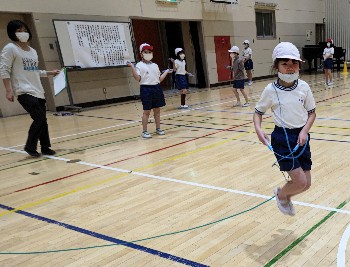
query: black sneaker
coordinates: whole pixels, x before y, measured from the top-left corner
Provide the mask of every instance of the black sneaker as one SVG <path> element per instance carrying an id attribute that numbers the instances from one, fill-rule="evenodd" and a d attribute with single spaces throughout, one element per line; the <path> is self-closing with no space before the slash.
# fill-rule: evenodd
<path id="1" fill-rule="evenodd" d="M 43 155 L 54 155 L 57 153 L 55 151 L 49 148 L 44 148 L 46 149 L 42 149 L 41 151 Z"/>
<path id="2" fill-rule="evenodd" d="M 25 153 L 26 152 L 31 156 L 37 158 L 41 156 L 40 153 L 39 154 L 36 150 L 32 150 L 25 148 L 24 149 Z"/>

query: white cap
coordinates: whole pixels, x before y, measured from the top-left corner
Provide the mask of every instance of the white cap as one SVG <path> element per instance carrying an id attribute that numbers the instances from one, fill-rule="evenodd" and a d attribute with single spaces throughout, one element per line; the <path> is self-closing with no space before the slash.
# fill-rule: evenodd
<path id="1" fill-rule="evenodd" d="M 249 40 L 244 40 L 243 44 L 250 44 Z"/>
<path id="2" fill-rule="evenodd" d="M 298 60 L 303 62 L 300 57 L 300 55 L 299 51 L 295 45 L 289 42 L 281 42 L 275 47 L 273 51 L 272 56 L 273 61 L 274 61 L 279 58 L 290 59 Z"/>
<path id="3" fill-rule="evenodd" d="M 153 50 L 153 46 L 152 46 L 147 43 L 143 43 L 144 44 L 141 44 L 139 49 L 140 51 L 141 54 L 144 50 Z"/>
<path id="4" fill-rule="evenodd" d="M 228 52 L 233 53 L 233 52 L 239 54 L 239 48 L 237 46 L 233 46 L 229 49 L 231 50 L 228 50 Z"/>
<path id="5" fill-rule="evenodd" d="M 184 50 L 181 48 L 176 48 L 175 51 L 175 55 L 176 55 L 180 52 Z"/>

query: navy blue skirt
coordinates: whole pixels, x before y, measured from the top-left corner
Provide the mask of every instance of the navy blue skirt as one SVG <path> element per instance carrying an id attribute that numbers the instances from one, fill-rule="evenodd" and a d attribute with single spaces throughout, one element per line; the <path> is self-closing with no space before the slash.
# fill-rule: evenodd
<path id="1" fill-rule="evenodd" d="M 331 58 L 327 58 L 324 62 L 324 69 L 332 69 L 333 67 L 333 59 Z"/>
<path id="2" fill-rule="evenodd" d="M 163 91 L 160 86 L 159 84 L 155 85 L 141 85 L 140 88 L 140 93 L 141 101 L 143 106 L 143 110 L 150 110 L 154 108 L 157 108 L 162 107 L 166 105 L 164 96 Z"/>
<path id="3" fill-rule="evenodd" d="M 291 154 L 290 149 L 292 149 L 296 146 L 300 131 L 302 130 L 302 128 L 292 129 L 286 129 L 287 134 L 286 136 L 285 132 L 282 127 L 275 126 L 274 130 L 271 135 L 271 144 L 275 153 L 280 154 L 278 155 L 275 154 L 276 159 L 280 161 L 278 162 L 281 171 L 290 171 L 300 167 L 305 171 L 311 170 L 312 161 L 311 158 L 311 153 L 310 148 L 309 141 L 303 146 L 307 146 L 306 147 L 303 153 L 297 158 L 283 158 L 280 156 L 287 156 Z M 297 151 L 292 155 L 294 156 L 300 154 L 304 147 L 300 146 Z M 288 139 L 290 147 L 288 147 L 287 138 L 288 135 Z M 310 141 L 310 136 L 308 133 L 308 138 Z"/>
<path id="4" fill-rule="evenodd" d="M 244 66 L 245 70 L 252 70 L 253 68 L 253 61 L 250 59 L 248 60 L 244 63 Z"/>
<path id="5" fill-rule="evenodd" d="M 180 90 L 185 89 L 189 89 L 189 85 L 188 84 L 186 75 L 176 74 L 175 77 L 176 85 L 179 91 Z"/>

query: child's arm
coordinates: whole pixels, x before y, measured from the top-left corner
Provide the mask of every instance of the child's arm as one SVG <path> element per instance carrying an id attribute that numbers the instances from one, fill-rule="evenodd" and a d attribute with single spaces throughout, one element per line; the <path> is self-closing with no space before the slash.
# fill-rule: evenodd
<path id="1" fill-rule="evenodd" d="M 135 80 L 139 82 L 141 78 L 137 73 L 133 63 L 129 62 L 128 63 L 127 65 L 130 67 L 131 67 L 133 76 Z"/>
<path id="2" fill-rule="evenodd" d="M 255 130 L 259 140 L 265 145 L 268 145 L 268 140 L 269 140 L 267 136 L 261 128 L 262 119 L 262 115 L 259 114 L 255 112 L 253 116 L 253 119 Z"/>
<path id="3" fill-rule="evenodd" d="M 316 113 L 314 112 L 308 114 L 308 119 L 305 125 L 302 130 L 299 134 L 298 141 L 297 141 L 299 145 L 303 146 L 306 142 L 307 141 L 307 137 L 308 133 L 314 122 L 316 117 Z"/>
<path id="4" fill-rule="evenodd" d="M 169 69 L 168 69 L 164 71 L 160 77 L 160 82 L 162 82 L 164 80 L 168 73 L 172 73 L 173 70 Z"/>

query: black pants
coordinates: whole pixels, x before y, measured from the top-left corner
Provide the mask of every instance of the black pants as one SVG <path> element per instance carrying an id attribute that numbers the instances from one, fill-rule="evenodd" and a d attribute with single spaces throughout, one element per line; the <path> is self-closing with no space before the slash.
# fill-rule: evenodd
<path id="1" fill-rule="evenodd" d="M 46 149 L 51 146 L 50 141 L 46 116 L 46 100 L 35 97 L 28 94 L 23 94 L 18 96 L 18 101 L 22 106 L 30 115 L 33 121 L 29 129 L 28 136 L 26 143 L 25 148 L 29 150 L 36 151 L 37 149 L 37 144 L 40 139 L 41 149 Z"/>

